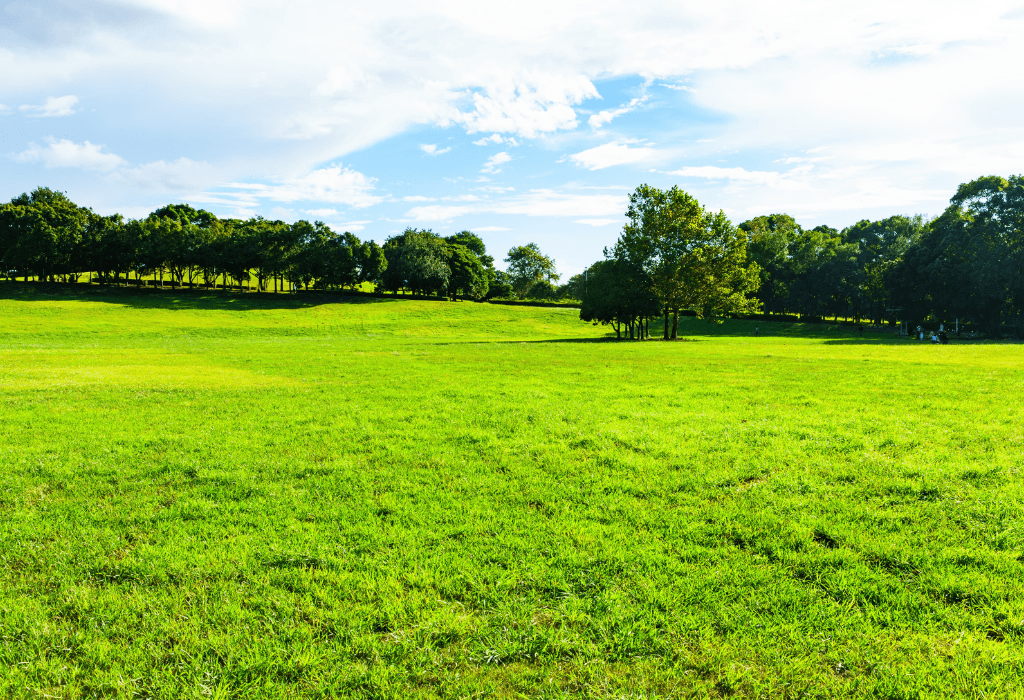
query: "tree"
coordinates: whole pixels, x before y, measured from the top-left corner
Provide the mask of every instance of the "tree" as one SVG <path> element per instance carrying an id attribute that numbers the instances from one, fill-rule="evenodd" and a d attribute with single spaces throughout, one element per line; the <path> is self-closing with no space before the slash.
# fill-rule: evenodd
<path id="1" fill-rule="evenodd" d="M 627 337 L 638 340 L 648 336 L 648 325 L 645 321 L 659 312 L 660 304 L 652 289 L 651 281 L 642 270 L 626 261 L 609 259 L 595 263 L 587 270 L 581 288 L 581 320 L 613 325 L 618 338 L 622 338 L 622 329 L 625 325 Z"/>
<path id="2" fill-rule="evenodd" d="M 483 241 L 480 237 L 468 230 L 464 230 L 460 232 L 447 237 L 443 240 L 451 244 L 456 244 L 464 246 L 475 254 L 479 258 L 482 265 L 486 268 L 493 267 L 493 257 L 486 254 L 486 247 Z"/>
<path id="3" fill-rule="evenodd" d="M 722 212 L 715 214 L 706 212 L 696 199 L 676 187 L 666 191 L 642 184 L 631 196 L 626 215 L 629 220 L 610 256 L 625 261 L 647 274 L 652 289 L 664 308 L 665 319 L 664 338 L 677 337 L 678 313 L 681 308 L 692 308 L 700 317 L 709 318 L 730 313 L 747 312 L 757 309 L 757 300 L 748 297 L 758 289 L 759 269 L 747 259 L 745 234 L 732 225 Z M 669 311 L 673 312 L 671 335 L 669 329 Z"/>
<path id="4" fill-rule="evenodd" d="M 803 231 L 791 216 L 784 214 L 756 217 L 740 224 L 738 228 L 747 235 L 747 255 L 749 262 L 756 264 L 759 270 L 759 287 L 756 293 L 766 316 L 779 312 L 788 299 L 789 287 L 793 280 L 790 250 L 791 246 Z"/>
<path id="5" fill-rule="evenodd" d="M 504 271 L 492 268 L 487 271 L 489 280 L 488 289 L 486 295 L 486 299 L 500 299 L 509 298 L 514 295 L 511 279 L 508 274 Z"/>
<path id="6" fill-rule="evenodd" d="M 857 264 L 859 268 L 860 288 L 855 292 L 854 307 L 858 318 L 864 314 L 880 323 L 891 304 L 886 278 L 910 248 L 920 240 L 925 228 L 923 217 L 919 216 L 894 216 L 878 221 L 862 220 L 842 231 L 841 236 L 844 242 L 858 244 Z"/>
<path id="7" fill-rule="evenodd" d="M 388 238 L 383 247 L 387 265 L 380 278 L 381 287 L 396 294 L 402 290 L 408 290 L 414 293 L 442 295 L 447 289 L 451 273 L 448 263 L 447 245 L 439 236 L 431 231 L 408 228 L 401 234 Z"/>
<path id="8" fill-rule="evenodd" d="M 857 260 L 858 248 L 857 243 L 844 243 L 837 229 L 822 225 L 810 230 L 801 232 L 791 247 L 792 263 L 794 279 L 791 285 L 790 304 L 803 314 L 821 318 L 827 314 L 837 315 L 848 310 L 859 281 Z"/>
<path id="9" fill-rule="evenodd" d="M 961 184 L 944 213 L 929 223 L 924 234 L 893 270 L 889 278 L 894 297 L 903 307 L 908 318 L 923 319 L 930 315 L 947 320 L 954 318 L 969 319 L 979 322 L 987 334 L 1000 335 L 1004 317 L 1008 314 L 1020 324 L 1024 301 L 1024 178 L 1017 176 L 1006 179 L 994 175 Z"/>
<path id="10" fill-rule="evenodd" d="M 41 281 L 53 281 L 57 276 L 77 280 L 83 270 L 87 253 L 82 241 L 93 212 L 75 204 L 62 192 L 40 186 L 30 194 L 22 194 L 0 209 L 0 239 L 3 243 L 4 268 L 17 274 L 34 275 Z"/>
<path id="11" fill-rule="evenodd" d="M 113 283 L 118 284 L 123 273 L 127 285 L 129 272 L 133 268 L 137 254 L 137 242 L 132 234 L 132 228 L 125 223 L 120 215 L 104 217 L 94 215 L 90 221 L 89 227 L 90 231 L 89 238 L 92 249 L 89 259 L 91 263 L 90 269 L 100 273 L 102 278 L 112 277 Z"/>
<path id="12" fill-rule="evenodd" d="M 447 248 L 447 262 L 450 271 L 448 285 L 448 291 L 454 301 L 460 293 L 464 298 L 477 299 L 486 296 L 489 286 L 489 280 L 486 271 L 477 254 L 469 248 L 461 244 L 449 242 Z"/>
<path id="13" fill-rule="evenodd" d="M 507 273 L 509 276 L 514 293 L 521 298 L 525 297 L 529 289 L 538 281 L 556 282 L 561 276 L 555 272 L 555 261 L 549 257 L 542 254 L 538 246 L 534 243 L 530 243 L 524 246 L 518 246 L 511 249 L 504 261 L 508 263 Z"/>

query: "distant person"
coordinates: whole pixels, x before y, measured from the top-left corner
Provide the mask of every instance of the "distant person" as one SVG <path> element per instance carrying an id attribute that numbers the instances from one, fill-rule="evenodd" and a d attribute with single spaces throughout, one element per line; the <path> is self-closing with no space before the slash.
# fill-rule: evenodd
<path id="1" fill-rule="evenodd" d="M 934 331 L 931 334 L 930 338 L 932 344 L 938 344 L 939 340 Z"/>
<path id="2" fill-rule="evenodd" d="M 755 329 L 754 336 L 757 337 L 759 336 L 759 327 L 755 325 Z"/>
<path id="3" fill-rule="evenodd" d="M 941 331 L 939 337 L 941 344 L 948 344 L 949 340 L 948 336 L 945 331 Z"/>
<path id="4" fill-rule="evenodd" d="M 860 337 L 863 337 L 864 333 L 864 328 L 862 324 L 858 327 Z"/>

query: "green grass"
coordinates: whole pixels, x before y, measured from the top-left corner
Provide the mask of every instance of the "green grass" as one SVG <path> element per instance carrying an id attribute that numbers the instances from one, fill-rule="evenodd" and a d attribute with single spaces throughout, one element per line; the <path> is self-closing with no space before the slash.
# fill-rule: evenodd
<path id="1" fill-rule="evenodd" d="M 1024 683 L 1022 345 L 931 345 L 882 337 L 852 338 L 848 330 L 759 323 L 769 337 L 752 338 L 753 323 L 680 320 L 689 342 L 613 342 L 606 331 L 577 321 L 577 310 L 384 300 L 339 303 L 220 295 L 108 293 L 50 295 L 3 286 L 0 297 L 0 697 L 176 697 L 1019 697 Z"/>

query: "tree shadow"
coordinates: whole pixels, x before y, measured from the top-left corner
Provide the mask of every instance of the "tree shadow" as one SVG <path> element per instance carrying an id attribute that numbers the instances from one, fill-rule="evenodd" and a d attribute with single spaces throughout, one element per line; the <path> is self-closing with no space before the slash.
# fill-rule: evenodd
<path id="1" fill-rule="evenodd" d="M 716 337 L 744 337 L 753 339 L 760 338 L 809 339 L 822 340 L 827 343 L 866 343 L 893 342 L 900 339 L 893 336 L 893 332 L 886 328 L 866 327 L 862 338 L 856 326 L 844 324 L 823 322 L 819 323 L 784 321 L 733 319 L 727 319 L 719 321 L 707 321 L 690 317 L 685 320 L 680 319 L 679 333 L 707 338 Z"/>
<path id="2" fill-rule="evenodd" d="M 0 299 L 24 301 L 58 300 L 75 300 L 114 304 L 130 308 L 145 309 L 245 311 L 260 310 L 303 309 L 332 304 L 370 304 L 413 300 L 445 302 L 449 300 L 416 295 L 386 296 L 367 293 L 301 292 L 296 293 L 242 292 L 227 290 L 138 288 L 84 284 L 26 283 L 0 282 Z"/>

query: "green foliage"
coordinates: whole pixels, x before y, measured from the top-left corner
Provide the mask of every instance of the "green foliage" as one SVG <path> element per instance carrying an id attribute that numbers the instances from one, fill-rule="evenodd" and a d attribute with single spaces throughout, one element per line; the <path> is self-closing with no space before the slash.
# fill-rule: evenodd
<path id="1" fill-rule="evenodd" d="M 769 216 L 760 216 L 742 223 L 737 227 L 748 235 L 747 253 L 749 260 L 758 266 L 760 282 L 756 295 L 766 313 L 779 312 L 789 296 L 789 290 L 794 277 L 791 261 L 791 247 L 803 231 L 792 217 L 785 214 L 774 214 Z"/>
<path id="2" fill-rule="evenodd" d="M 464 298 L 473 299 L 480 299 L 486 296 L 489 288 L 489 278 L 486 270 L 477 253 L 472 249 L 460 244 L 448 242 L 447 251 L 447 262 L 450 272 L 448 283 L 448 288 L 453 299 L 460 295 Z"/>
<path id="3" fill-rule="evenodd" d="M 504 299 L 513 298 L 514 292 L 511 279 L 505 271 L 497 270 L 492 268 L 488 270 L 488 290 L 486 296 L 487 300 L 495 298 Z"/>
<path id="4" fill-rule="evenodd" d="M 922 319 L 929 315 L 942 319 L 971 318 L 979 322 L 990 335 L 999 336 L 1004 319 L 1008 317 L 1016 321 L 1019 330 L 1024 330 L 1024 205 L 1024 178 L 1017 176 L 1007 179 L 991 176 L 961 185 L 943 214 L 931 222 L 921 240 L 908 251 L 889 277 L 895 296 L 908 312 Z"/>
<path id="5" fill-rule="evenodd" d="M 446 292 L 452 272 L 448 264 L 448 247 L 441 238 L 430 230 L 419 230 L 408 227 L 403 233 L 389 238 L 382 248 L 387 261 L 387 266 L 381 277 L 381 288 L 396 294 L 400 291 L 407 290 L 414 293 L 442 295 Z"/>
<path id="6" fill-rule="evenodd" d="M 615 328 L 617 337 L 621 335 L 621 325 L 630 329 L 628 334 L 638 339 L 642 338 L 644 332 L 635 332 L 634 326 L 658 314 L 661 302 L 653 293 L 650 279 L 644 271 L 625 261 L 613 259 L 596 262 L 589 268 L 580 285 L 581 301 L 580 320 L 603 324 L 610 324 Z"/>
<path id="7" fill-rule="evenodd" d="M 665 338 L 675 337 L 679 309 L 692 309 L 701 317 L 710 318 L 757 309 L 757 302 L 749 296 L 758 289 L 759 277 L 757 266 L 746 259 L 747 234 L 734 227 L 724 214 L 708 212 L 692 196 L 676 187 L 664 191 L 642 184 L 631 196 L 626 215 L 629 220 L 610 255 L 643 272 L 650 279 L 651 290 L 665 308 L 666 320 L 669 309 L 677 314 L 670 334 L 666 321 Z"/>
<path id="8" fill-rule="evenodd" d="M 64 193 L 41 187 L 28 194 L 23 194 L 13 199 L 11 203 L 0 206 L 0 261 L 7 272 L 13 276 L 30 274 L 44 280 L 77 280 L 88 261 L 86 248 L 83 244 L 91 218 L 95 216 L 90 210 L 75 205 Z"/>
<path id="9" fill-rule="evenodd" d="M 538 245 L 534 243 L 530 243 L 524 246 L 518 246 L 509 250 L 508 256 L 503 260 L 508 263 L 507 272 L 514 294 L 520 298 L 526 297 L 530 289 L 538 282 L 553 283 L 561 277 L 555 271 L 555 261 L 549 257 L 542 254 Z"/>
<path id="10" fill-rule="evenodd" d="M 598 698 L 710 697 L 1015 697 L 1024 683 L 1024 568 L 1019 533 L 1024 525 L 1019 389 L 1024 346 L 990 344 L 932 346 L 882 338 L 861 340 L 835 328 L 762 322 L 758 339 L 750 322 L 679 320 L 683 343 L 607 343 L 608 331 L 578 322 L 575 310 L 385 300 L 323 305 L 303 296 L 279 298 L 93 290 L 62 296 L 5 284 L 0 295 L 0 697 L 305 698 L 558 697 Z"/>

